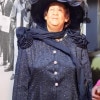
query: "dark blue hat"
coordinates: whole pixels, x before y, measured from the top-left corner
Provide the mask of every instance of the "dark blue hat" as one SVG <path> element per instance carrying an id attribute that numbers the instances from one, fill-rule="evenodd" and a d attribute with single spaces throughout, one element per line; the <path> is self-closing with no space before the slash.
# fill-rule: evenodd
<path id="1" fill-rule="evenodd" d="M 82 6 L 83 0 L 30 0 L 30 1 L 32 5 L 31 12 L 32 18 L 34 22 L 41 26 L 44 26 L 45 22 L 44 17 L 44 12 L 46 8 L 50 3 L 55 2 L 60 2 L 64 4 L 65 6 L 69 7 L 70 14 L 70 18 L 71 22 L 70 27 L 74 28 L 77 27 L 75 28 L 79 27 L 80 23 L 83 22 L 85 14 L 84 8 Z"/>

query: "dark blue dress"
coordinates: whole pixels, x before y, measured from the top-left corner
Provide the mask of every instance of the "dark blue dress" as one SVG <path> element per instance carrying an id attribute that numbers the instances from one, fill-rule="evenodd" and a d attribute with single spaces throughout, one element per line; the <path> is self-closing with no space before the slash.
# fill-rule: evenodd
<path id="1" fill-rule="evenodd" d="M 32 46 L 26 49 L 23 49 L 19 48 L 18 57 L 16 68 L 14 84 L 13 92 L 13 96 L 12 100 L 79 100 L 79 95 L 77 87 L 76 76 L 76 72 L 75 65 L 74 65 L 70 56 L 66 55 L 62 52 L 53 47 L 50 46 L 43 42 L 38 40 L 34 40 Z M 65 46 L 69 48 L 74 56 L 77 57 L 78 60 L 82 67 L 86 72 L 84 75 L 90 83 L 91 85 L 92 79 L 90 64 L 88 56 L 88 53 L 86 49 L 84 49 L 77 47 L 77 46 L 70 37 L 66 36 L 60 41 L 58 42 L 62 43 Z M 88 88 L 91 90 L 91 87 Z M 84 97 L 83 100 L 85 100 Z"/>

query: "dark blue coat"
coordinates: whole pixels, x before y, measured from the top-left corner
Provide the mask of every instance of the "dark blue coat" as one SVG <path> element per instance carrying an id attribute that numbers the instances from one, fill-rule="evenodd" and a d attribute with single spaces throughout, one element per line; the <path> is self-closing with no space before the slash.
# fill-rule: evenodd
<path id="1" fill-rule="evenodd" d="M 38 40 L 34 40 L 32 46 L 26 49 L 23 49 L 19 48 L 18 57 L 16 68 L 15 79 L 14 81 L 13 96 L 12 100 L 91 100 L 90 96 L 91 92 L 92 85 L 92 76 L 89 59 L 87 49 L 83 49 L 77 46 L 69 36 L 65 36 L 62 40 L 63 41 L 58 41 L 70 49 L 72 54 L 77 58 L 79 63 L 80 63 L 81 67 L 84 71 L 84 72 L 80 74 L 85 77 L 85 81 L 83 78 L 81 78 L 83 83 L 84 80 L 84 86 L 83 86 L 77 82 L 76 72 L 76 68 L 71 59 L 70 56 L 66 55 L 62 52 L 59 50 L 55 49 L 55 48 L 48 45 L 43 42 Z M 79 84 L 84 96 L 84 89 L 86 89 L 85 94 L 85 96 L 80 99 L 79 98 L 79 93 L 78 86 Z M 84 97 L 86 96 L 89 98 L 88 99 Z"/>

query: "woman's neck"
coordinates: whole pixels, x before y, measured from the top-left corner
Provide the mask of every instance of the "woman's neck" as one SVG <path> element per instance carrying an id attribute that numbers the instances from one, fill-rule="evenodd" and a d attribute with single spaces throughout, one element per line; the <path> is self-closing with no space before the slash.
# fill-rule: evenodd
<path id="1" fill-rule="evenodd" d="M 63 29 L 63 27 L 51 26 L 53 27 L 48 26 L 50 27 L 47 26 L 47 30 L 50 32 L 61 32 Z"/>

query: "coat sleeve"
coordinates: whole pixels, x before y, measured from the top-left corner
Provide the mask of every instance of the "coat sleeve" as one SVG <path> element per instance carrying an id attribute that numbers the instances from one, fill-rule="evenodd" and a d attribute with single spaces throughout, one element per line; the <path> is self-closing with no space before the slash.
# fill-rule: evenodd
<path id="1" fill-rule="evenodd" d="M 31 76 L 30 78 L 30 72 L 28 64 L 27 54 L 26 53 L 26 49 L 19 49 L 17 62 L 16 65 L 15 76 L 14 80 L 13 93 L 12 100 L 27 100 L 28 96 L 28 91 L 29 85 L 28 87 Z"/>
<path id="2" fill-rule="evenodd" d="M 91 71 L 90 60 L 89 61 L 88 50 L 87 49 L 83 49 L 81 48 L 81 55 L 80 54 L 76 56 L 79 57 L 78 59 L 80 60 L 81 66 L 83 67 L 81 68 L 81 74 L 80 74 L 82 77 L 81 77 L 81 82 L 80 83 L 84 85 L 79 85 L 82 86 L 81 88 L 83 87 L 83 91 L 81 91 L 81 94 L 83 95 L 84 99 L 81 100 L 91 100 L 91 90 L 92 90 L 92 86 L 93 84 L 92 84 L 93 82 L 92 82 L 92 71 Z M 82 81 L 83 83 L 81 83 Z M 83 92 L 85 92 L 83 93 Z M 80 57 L 79 56 L 80 56 Z M 82 89 L 81 90 L 82 90 Z M 84 95 L 83 94 L 84 94 Z"/>

